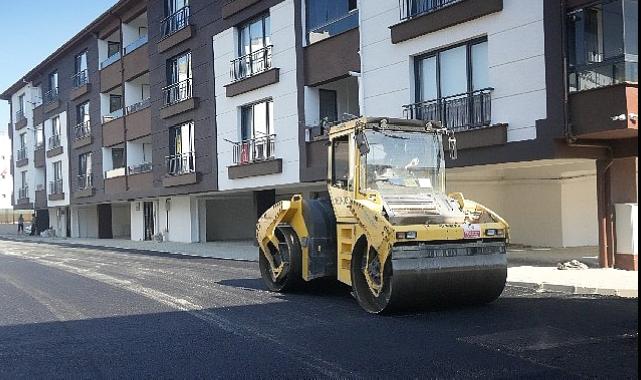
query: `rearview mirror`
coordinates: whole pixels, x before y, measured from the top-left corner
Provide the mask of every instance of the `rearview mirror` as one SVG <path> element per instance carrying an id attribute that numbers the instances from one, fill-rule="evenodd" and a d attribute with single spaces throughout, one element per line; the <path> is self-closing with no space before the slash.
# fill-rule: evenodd
<path id="1" fill-rule="evenodd" d="M 450 155 L 450 159 L 455 160 L 458 158 L 457 143 L 456 137 L 452 135 L 450 135 L 448 139 L 449 151 Z"/>
<path id="2" fill-rule="evenodd" d="M 356 134 L 355 140 L 361 156 L 367 155 L 370 151 L 370 148 L 369 143 L 365 134 L 365 133 L 361 132 Z"/>

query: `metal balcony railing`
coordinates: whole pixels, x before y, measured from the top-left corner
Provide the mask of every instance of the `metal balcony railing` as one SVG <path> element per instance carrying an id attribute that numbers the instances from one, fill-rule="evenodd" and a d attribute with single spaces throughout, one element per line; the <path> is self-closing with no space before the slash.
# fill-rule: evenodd
<path id="1" fill-rule="evenodd" d="M 146 108 L 150 107 L 151 103 L 150 97 L 141 101 L 126 107 L 126 114 L 128 115 L 137 112 Z"/>
<path id="2" fill-rule="evenodd" d="M 57 148 L 61 146 L 61 139 L 60 135 L 53 135 L 49 137 L 48 142 L 48 148 L 49 150 Z"/>
<path id="3" fill-rule="evenodd" d="M 59 91 L 58 87 L 56 87 L 44 93 L 43 98 L 44 103 L 47 104 L 57 101 L 59 98 Z"/>
<path id="4" fill-rule="evenodd" d="M 77 186 L 79 191 L 93 189 L 93 174 L 91 173 L 88 173 L 84 174 L 78 175 L 77 180 Z"/>
<path id="5" fill-rule="evenodd" d="M 400 16 L 401 21 L 403 21 L 422 15 L 433 12 L 456 3 L 461 2 L 466 0 L 399 0 Z"/>
<path id="6" fill-rule="evenodd" d="M 135 164 L 137 165 L 132 165 L 128 167 L 128 175 L 133 175 L 146 173 L 151 172 L 153 167 L 151 162 L 144 162 L 146 163 Z"/>
<path id="7" fill-rule="evenodd" d="M 15 118 L 15 122 L 19 122 L 25 119 L 26 118 L 23 109 L 19 109 L 16 111 Z"/>
<path id="8" fill-rule="evenodd" d="M 231 69 L 230 73 L 232 81 L 238 81 L 269 70 L 272 66 L 272 55 L 273 45 L 269 45 L 261 49 L 231 61 Z"/>
<path id="9" fill-rule="evenodd" d="M 52 194 L 61 194 L 64 192 L 63 187 L 63 181 L 62 179 L 58 179 L 56 180 L 50 181 L 49 186 L 49 193 Z"/>
<path id="10" fill-rule="evenodd" d="M 126 46 L 124 50 L 124 54 L 126 55 L 143 46 L 147 43 L 148 43 L 148 35 L 144 35 L 142 36 L 141 36 L 135 41 Z"/>
<path id="11" fill-rule="evenodd" d="M 36 150 L 43 149 L 45 144 L 43 140 L 39 140 L 41 141 L 36 141 L 35 145 L 34 146 L 34 150 Z"/>
<path id="12" fill-rule="evenodd" d="M 312 44 L 359 27 L 359 10 L 355 9 L 341 16 L 311 30 L 308 30 L 307 35 L 307 40 L 308 44 Z"/>
<path id="13" fill-rule="evenodd" d="M 124 109 L 120 109 L 115 111 L 109 114 L 102 117 L 102 123 L 104 124 L 109 122 L 123 117 L 124 115 Z"/>
<path id="14" fill-rule="evenodd" d="M 80 87 L 88 83 L 89 83 L 89 81 L 88 70 L 85 69 L 73 75 L 72 78 L 74 88 Z"/>
<path id="15" fill-rule="evenodd" d="M 569 82 L 569 88 L 571 92 L 581 91 L 613 85 L 626 82 L 631 82 L 638 83 L 638 62 L 627 60 L 626 62 L 626 57 L 622 56 L 600 62 L 581 65 L 571 66 L 568 68 Z"/>
<path id="16" fill-rule="evenodd" d="M 17 150 L 16 155 L 17 161 L 19 161 L 27 159 L 27 151 L 24 147 Z"/>
<path id="17" fill-rule="evenodd" d="M 161 34 L 163 38 L 167 37 L 186 27 L 189 23 L 190 10 L 189 6 L 185 6 L 174 13 L 170 15 L 161 21 Z"/>
<path id="18" fill-rule="evenodd" d="M 120 60 L 122 55 L 120 51 L 117 52 L 110 56 L 100 64 L 100 68 L 101 70 L 116 62 Z"/>
<path id="19" fill-rule="evenodd" d="M 76 140 L 77 140 L 91 136 L 91 121 L 87 120 L 76 125 L 74 132 L 74 136 Z"/>
<path id="20" fill-rule="evenodd" d="M 162 89 L 164 96 L 166 106 L 174 104 L 192 98 L 192 78 L 187 79 L 182 81 L 168 86 Z"/>
<path id="21" fill-rule="evenodd" d="M 166 157 L 167 170 L 167 174 L 174 176 L 192 173 L 196 172 L 195 171 L 195 153 L 191 152 L 186 153 L 171 155 Z"/>
<path id="22" fill-rule="evenodd" d="M 29 189 L 28 185 L 24 184 L 21 188 L 18 189 L 18 199 L 28 199 L 29 197 Z"/>
<path id="23" fill-rule="evenodd" d="M 454 130 L 466 130 L 491 125 L 491 93 L 494 88 L 488 88 L 470 93 L 452 96 L 413 104 L 404 106 L 404 113 L 406 118 L 413 119 L 441 121 L 444 127 Z"/>
<path id="24" fill-rule="evenodd" d="M 233 156 L 234 164 L 239 165 L 249 164 L 255 162 L 263 161 L 275 158 L 275 143 L 276 135 L 268 135 L 239 142 L 234 144 Z"/>

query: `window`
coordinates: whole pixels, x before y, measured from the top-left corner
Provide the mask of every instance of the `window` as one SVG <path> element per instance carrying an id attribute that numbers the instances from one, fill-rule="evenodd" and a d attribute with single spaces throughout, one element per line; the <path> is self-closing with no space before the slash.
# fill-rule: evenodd
<path id="1" fill-rule="evenodd" d="M 269 136 L 273 134 L 273 101 L 269 100 L 266 101 L 243 107 L 241 111 L 241 141 L 249 140 L 261 137 Z"/>
<path id="2" fill-rule="evenodd" d="M 186 27 L 189 23 L 189 17 L 190 13 L 189 2 L 188 0 L 166 0 L 165 5 L 165 13 L 167 17 L 161 21 L 161 28 L 163 37 L 168 36 Z"/>
<path id="3" fill-rule="evenodd" d="M 491 121 L 491 90 L 489 80 L 488 43 L 486 39 L 478 39 L 450 48 L 426 54 L 415 59 L 416 99 L 417 103 L 406 109 L 407 117 L 428 120 L 438 120 L 443 122 L 448 128 L 457 129 L 485 126 L 489 125 Z"/>
<path id="4" fill-rule="evenodd" d="M 605 0 L 590 6 L 570 12 L 568 16 L 568 54 L 570 91 L 578 91 L 606 86 L 627 81 L 638 82 L 638 2 L 627 0 Z"/>
<path id="5" fill-rule="evenodd" d="M 180 175 L 195 172 L 195 157 L 194 134 L 194 126 L 192 121 L 172 128 L 170 130 L 170 154 L 167 158 L 167 170 L 170 175 Z"/>
<path id="6" fill-rule="evenodd" d="M 48 79 L 49 89 L 52 90 L 57 90 L 59 82 L 58 81 L 58 72 L 56 71 L 51 73 L 50 72 Z"/>
<path id="7" fill-rule="evenodd" d="M 23 160 L 27 158 L 26 149 L 26 133 L 23 133 L 19 135 L 19 147 L 17 153 L 17 160 Z"/>
<path id="8" fill-rule="evenodd" d="M 43 147 L 44 143 L 44 135 L 43 126 L 39 125 L 34 129 L 33 134 L 34 132 L 35 149 L 39 149 Z"/>
<path id="9" fill-rule="evenodd" d="M 19 144 L 20 148 L 18 149 L 24 150 L 26 147 L 26 133 L 23 133 L 19 135 Z"/>
<path id="10" fill-rule="evenodd" d="M 191 80 L 192 76 L 191 67 L 191 53 L 189 52 L 170 59 L 167 64 L 167 80 L 168 86 L 163 89 L 165 96 L 165 102 L 167 106 L 185 100 L 192 98 L 192 91 Z"/>
<path id="11" fill-rule="evenodd" d="M 74 85 L 76 87 L 82 86 L 88 82 L 88 73 L 87 52 L 85 51 L 75 56 L 74 61 L 75 73 L 73 77 Z"/>
<path id="12" fill-rule="evenodd" d="M 17 109 L 18 118 L 24 118 L 25 102 L 25 96 L 24 94 L 20 94 L 18 98 L 18 111 Z"/>
<path id="13" fill-rule="evenodd" d="M 52 136 L 60 136 L 61 134 L 61 127 L 60 120 L 58 116 L 57 116 L 51 119 L 51 132 Z"/>
<path id="14" fill-rule="evenodd" d="M 78 124 L 82 124 L 87 123 L 90 121 L 90 115 L 89 110 L 90 106 L 90 102 L 86 102 L 76 107 L 78 108 L 77 109 L 77 120 Z"/>
<path id="15" fill-rule="evenodd" d="M 113 169 L 117 169 L 124 168 L 125 166 L 125 149 L 123 148 L 112 148 L 111 151 L 112 159 L 112 163 Z"/>
<path id="16" fill-rule="evenodd" d="M 349 139 L 347 136 L 335 139 L 332 143 L 332 184 L 337 187 L 343 189 L 347 189 L 349 184 L 350 168 Z"/>
<path id="17" fill-rule="evenodd" d="M 179 10 L 189 5 L 189 0 L 167 0 L 165 4 L 165 8 L 166 14 L 167 16 L 171 15 L 175 13 Z"/>
<path id="18" fill-rule="evenodd" d="M 21 188 L 23 189 L 27 187 L 27 171 L 22 171 L 21 174 Z"/>
<path id="19" fill-rule="evenodd" d="M 109 113 L 113 113 L 122 109 L 123 108 L 122 95 L 110 94 L 109 97 Z"/>
<path id="20" fill-rule="evenodd" d="M 238 49 L 237 53 L 239 58 L 233 61 L 232 80 L 238 80 L 262 72 L 271 68 L 271 60 L 272 56 L 271 47 L 271 35 L 270 16 L 267 14 L 259 17 L 238 27 Z"/>
<path id="21" fill-rule="evenodd" d="M 92 154 L 93 153 L 90 152 L 83 154 L 82 153 L 79 157 L 79 173 L 84 176 L 89 175 L 92 173 Z"/>
<path id="22" fill-rule="evenodd" d="M 108 41 L 107 44 L 107 54 L 108 58 L 112 57 L 120 53 L 121 47 L 121 43 L 116 41 Z"/>
<path id="23" fill-rule="evenodd" d="M 320 111 L 319 115 L 321 120 L 326 120 L 329 122 L 338 121 L 338 113 L 337 92 L 334 90 L 329 90 L 319 89 Z"/>
<path id="24" fill-rule="evenodd" d="M 308 0 L 306 3 L 306 23 L 308 35 L 308 43 L 313 43 L 358 27 L 358 23 L 357 0 Z"/>
<path id="25" fill-rule="evenodd" d="M 63 194 L 63 178 L 62 165 L 62 161 L 58 161 L 53 163 L 53 180 L 50 185 L 50 194 Z"/>

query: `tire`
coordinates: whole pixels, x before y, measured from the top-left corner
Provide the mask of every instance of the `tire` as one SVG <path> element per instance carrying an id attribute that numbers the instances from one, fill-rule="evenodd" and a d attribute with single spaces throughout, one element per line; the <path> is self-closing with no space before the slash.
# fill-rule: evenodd
<path id="1" fill-rule="evenodd" d="M 366 264 L 367 255 L 366 254 L 368 248 L 366 243 L 363 244 L 358 244 L 352 257 L 351 266 L 351 275 L 353 292 L 360 306 L 369 313 L 376 314 L 382 314 L 389 311 L 392 300 L 393 273 L 391 261 L 389 258 L 383 266 L 383 288 L 377 296 L 371 291 L 364 274 L 363 269 Z"/>
<path id="2" fill-rule="evenodd" d="M 299 239 L 294 230 L 290 227 L 277 227 L 276 235 L 279 241 L 286 244 L 287 250 L 286 254 L 289 261 L 289 265 L 287 271 L 279 279 L 274 280 L 271 274 L 271 268 L 269 262 L 261 248 L 259 251 L 259 265 L 262 279 L 269 291 L 282 293 L 295 290 L 300 287 L 302 280 L 302 251 Z"/>

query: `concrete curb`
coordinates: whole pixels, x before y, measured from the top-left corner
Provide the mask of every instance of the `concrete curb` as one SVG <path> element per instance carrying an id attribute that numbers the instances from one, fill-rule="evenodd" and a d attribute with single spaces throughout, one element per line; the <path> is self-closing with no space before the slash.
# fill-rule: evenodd
<path id="1" fill-rule="evenodd" d="M 512 282 L 508 282 L 507 285 L 534 289 L 537 291 L 544 291 L 561 293 L 575 295 L 591 295 L 614 296 L 624 298 L 638 298 L 638 290 L 634 289 L 595 288 L 584 287 L 569 285 L 564 285 L 544 283 Z"/>

